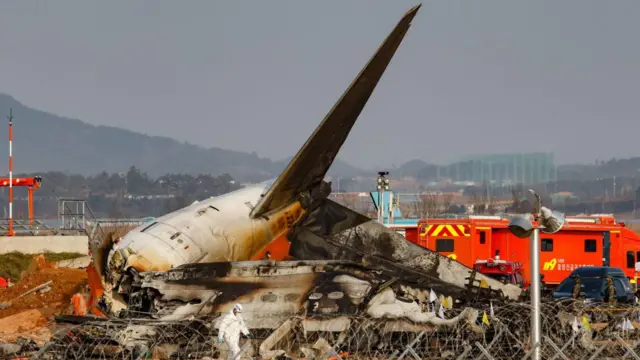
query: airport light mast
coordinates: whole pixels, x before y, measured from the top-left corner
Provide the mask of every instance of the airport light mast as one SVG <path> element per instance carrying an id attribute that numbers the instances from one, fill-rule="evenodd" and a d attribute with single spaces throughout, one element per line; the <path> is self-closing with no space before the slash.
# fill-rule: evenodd
<path id="1" fill-rule="evenodd" d="M 8 137 L 9 143 L 9 178 L 0 178 L 0 187 L 9 187 L 9 212 L 7 236 L 15 236 L 13 213 L 13 187 L 27 187 L 28 191 L 29 228 L 33 228 L 34 220 L 33 191 L 39 189 L 42 183 L 42 178 L 39 176 L 34 177 L 18 178 L 13 178 L 13 118 L 12 109 L 10 108 L 8 119 L 9 123 Z"/>
<path id="2" fill-rule="evenodd" d="M 9 185 L 9 207 L 8 232 L 7 236 L 14 236 L 13 223 L 13 207 L 12 209 L 13 201 L 13 176 L 12 172 L 13 168 L 12 143 L 13 135 L 13 119 L 12 110 L 10 107 L 10 112 L 8 117 L 9 123 L 9 128 L 8 132 L 9 140 Z"/>
<path id="3" fill-rule="evenodd" d="M 539 195 L 532 189 L 528 190 L 535 198 L 534 211 L 530 214 L 519 215 L 511 218 L 508 227 L 511 232 L 516 236 L 520 238 L 530 238 L 530 270 L 531 322 L 531 343 L 532 349 L 531 358 L 535 360 L 541 359 L 541 321 L 540 316 L 541 290 L 540 267 L 540 231 L 547 233 L 554 233 L 558 231 L 565 225 L 566 221 L 564 214 L 542 206 Z"/>
<path id="4" fill-rule="evenodd" d="M 390 174 L 388 171 L 379 171 L 377 180 L 378 200 L 378 221 L 382 224 L 384 224 L 384 213 L 385 215 L 384 208 L 385 210 L 384 203 L 384 192 L 390 189 L 390 184 L 389 179 L 385 177 Z"/>

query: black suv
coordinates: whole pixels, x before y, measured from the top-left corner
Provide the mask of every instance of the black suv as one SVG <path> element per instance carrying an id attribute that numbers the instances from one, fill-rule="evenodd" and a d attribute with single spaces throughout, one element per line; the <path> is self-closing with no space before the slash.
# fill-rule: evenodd
<path id="1" fill-rule="evenodd" d="M 572 297 L 573 288 L 575 283 L 574 278 L 579 275 L 582 287 L 581 296 L 587 301 L 604 302 L 606 285 L 606 278 L 611 277 L 614 283 L 617 303 L 635 303 L 635 293 L 631 285 L 629 280 L 621 269 L 613 267 L 598 267 L 588 266 L 586 267 L 581 267 L 573 271 L 566 279 L 562 281 L 553 294 L 553 298 L 559 299 Z"/>

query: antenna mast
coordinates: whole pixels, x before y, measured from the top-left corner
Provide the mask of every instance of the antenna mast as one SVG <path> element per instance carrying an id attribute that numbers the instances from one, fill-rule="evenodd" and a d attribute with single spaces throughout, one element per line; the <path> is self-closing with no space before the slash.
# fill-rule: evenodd
<path id="1" fill-rule="evenodd" d="M 10 113 L 8 117 L 9 121 L 9 173 L 9 221 L 9 225 L 8 236 L 14 236 L 13 225 L 13 214 L 12 210 L 13 196 L 13 178 L 12 174 L 13 162 L 12 150 L 13 128 L 13 120 L 14 118 L 12 114 L 12 108 L 10 108 Z"/>

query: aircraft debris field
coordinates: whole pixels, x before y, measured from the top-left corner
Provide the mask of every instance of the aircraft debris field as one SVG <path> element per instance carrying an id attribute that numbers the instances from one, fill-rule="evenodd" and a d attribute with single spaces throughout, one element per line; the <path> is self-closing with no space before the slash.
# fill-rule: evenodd
<path id="1" fill-rule="evenodd" d="M 45 335 L 24 340 L 25 335 L 38 329 L 32 326 L 23 334 L 6 334 L 16 337 L 14 344 L 0 344 L 0 349 L 6 357 L 27 354 L 40 359 L 130 358 L 197 359 L 225 356 L 229 346 L 216 343 L 221 316 L 240 304 L 245 310 L 242 314 L 254 338 L 242 343 L 243 356 L 266 358 L 316 358 L 322 356 L 365 358 L 392 358 L 412 352 L 416 357 L 467 358 L 490 354 L 495 358 L 523 357 L 530 351 L 528 338 L 529 306 L 518 302 L 523 293 L 519 287 L 494 280 L 457 261 L 410 242 L 395 231 L 329 199 L 332 185 L 323 179 L 390 62 L 420 9 L 420 4 L 406 12 L 375 53 L 276 180 L 249 186 L 219 197 L 205 199 L 140 226 L 121 236 L 107 236 L 90 238 L 91 259 L 86 278 L 71 269 L 41 269 L 5 295 L 8 299 L 50 277 L 55 294 L 34 292 L 13 310 L 13 321 L 24 318 L 39 326 L 49 320 L 29 308 L 33 306 L 61 312 L 78 286 L 88 280 L 95 303 L 90 307 L 102 316 L 58 316 L 50 328 L 60 330 L 43 342 Z M 543 329 L 548 342 L 543 345 L 543 353 L 555 355 L 559 344 L 572 357 L 587 354 L 618 354 L 611 342 L 624 343 L 634 309 L 586 317 L 584 305 L 562 302 L 545 302 Z M 282 250 L 281 244 L 286 244 L 286 254 L 276 259 L 260 261 L 254 258 L 268 249 Z M 623 317 L 625 334 L 614 328 Z M 596 340 L 604 340 L 611 347 L 603 350 Z M 20 326 L 8 327 L 20 333 Z M 599 328 L 594 320 L 606 323 Z M 574 326 L 579 316 L 582 326 Z"/>

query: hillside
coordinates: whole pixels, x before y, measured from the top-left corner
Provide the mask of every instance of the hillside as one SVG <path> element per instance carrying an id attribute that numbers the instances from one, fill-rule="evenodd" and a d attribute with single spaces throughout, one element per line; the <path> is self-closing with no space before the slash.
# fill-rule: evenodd
<path id="1" fill-rule="evenodd" d="M 14 163 L 16 171 L 26 173 L 44 172 L 53 170 L 87 175 L 102 172 L 125 172 L 132 164 L 154 177 L 168 173 L 185 173 L 194 174 L 205 173 L 216 175 L 227 173 L 242 181 L 260 181 L 276 176 L 286 165 L 286 161 L 273 161 L 253 154 L 216 148 L 207 149 L 199 146 L 180 142 L 170 138 L 150 136 L 119 128 L 104 126 L 95 126 L 76 119 L 66 118 L 27 107 L 8 95 L 0 94 L 0 114 L 5 120 L 11 107 L 16 118 L 14 130 Z M 337 160 L 330 173 L 342 176 L 352 176 L 362 171 L 344 162 Z M 7 169 L 8 152 L 0 152 L 0 167 Z M 0 135 L 1 139 L 7 139 L 7 126 L 0 126 Z"/>
<path id="2" fill-rule="evenodd" d="M 431 165 L 426 162 L 418 159 L 414 159 L 406 162 L 396 169 L 394 169 L 394 173 L 397 173 L 401 177 L 407 177 L 420 178 L 421 171 L 429 167 Z"/>
<path id="3" fill-rule="evenodd" d="M 593 164 L 571 164 L 558 166 L 558 176 L 560 180 L 567 180 L 571 181 L 578 180 L 594 180 L 602 178 L 620 177 L 637 178 L 640 174 L 640 157 L 635 157 L 624 159 L 612 159 L 605 161 L 597 161 Z"/>

